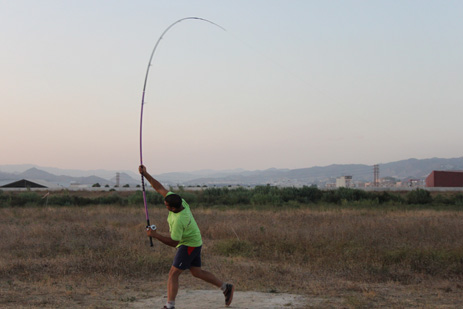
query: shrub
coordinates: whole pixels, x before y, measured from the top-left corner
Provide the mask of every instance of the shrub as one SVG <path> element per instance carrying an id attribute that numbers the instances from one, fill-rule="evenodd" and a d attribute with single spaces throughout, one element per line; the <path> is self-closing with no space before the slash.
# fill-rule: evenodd
<path id="1" fill-rule="evenodd" d="M 441 194 L 438 194 L 438 195 L 434 197 L 433 201 L 435 204 L 444 205 L 449 205 L 453 203 L 453 200 L 450 198 Z"/>
<path id="2" fill-rule="evenodd" d="M 82 197 L 76 196 L 72 196 L 68 194 L 64 194 L 66 195 L 53 195 L 49 197 L 48 203 L 52 205 L 63 206 L 85 206 L 91 204 L 92 204 L 92 200 L 89 198 Z"/>
<path id="3" fill-rule="evenodd" d="M 37 193 L 28 191 L 27 192 L 23 192 L 17 195 L 12 195 L 10 198 L 10 205 L 13 206 L 24 206 L 28 204 L 39 204 L 41 199 L 39 195 Z"/>
<path id="4" fill-rule="evenodd" d="M 463 194 L 459 193 L 458 194 L 454 196 L 452 200 L 454 205 L 461 206 L 463 206 Z"/>
<path id="5" fill-rule="evenodd" d="M 322 198 L 323 196 L 323 192 L 317 188 L 313 187 L 303 186 L 301 190 L 300 188 L 298 194 L 299 199 L 298 200 L 299 202 L 308 203 L 315 203 L 319 202 Z"/>
<path id="6" fill-rule="evenodd" d="M 143 202 L 143 195 L 142 191 L 136 191 L 135 193 L 128 196 L 127 201 L 128 199 L 128 204 L 133 205 L 142 204 Z"/>
<path id="7" fill-rule="evenodd" d="M 430 192 L 426 190 L 421 189 L 417 189 L 412 191 L 407 194 L 407 203 L 410 204 L 428 204 L 432 202 L 432 198 Z"/>
<path id="8" fill-rule="evenodd" d="M 141 191 L 137 191 L 133 194 L 127 197 L 127 203 L 130 205 L 135 205 L 142 204 L 144 203 L 143 196 L 143 192 Z M 159 194 L 154 192 L 148 191 L 145 192 L 146 195 L 147 203 L 152 204 L 163 204 L 163 197 Z"/>
<path id="9" fill-rule="evenodd" d="M 398 195 L 391 194 L 388 192 L 382 192 L 380 193 L 375 193 L 373 196 L 377 199 L 380 204 L 384 203 L 393 202 L 401 203 L 403 202 L 403 198 Z"/>
<path id="10" fill-rule="evenodd" d="M 0 208 L 1 206 L 5 206 L 9 205 L 10 201 L 10 197 L 8 195 L 4 194 L 2 190 L 0 190 Z"/>
<path id="11" fill-rule="evenodd" d="M 237 205 L 250 204 L 251 196 L 250 190 L 243 188 L 235 188 L 237 189 L 229 190 L 230 194 L 227 200 L 227 204 L 225 205 Z"/>
<path id="12" fill-rule="evenodd" d="M 224 204 L 224 201 L 227 200 L 228 193 L 229 189 L 227 188 L 209 188 L 201 192 L 201 197 L 199 201 L 207 205 L 222 204 Z"/>
<path id="13" fill-rule="evenodd" d="M 282 199 L 280 195 L 273 193 L 267 193 L 269 194 L 261 193 L 256 193 L 255 195 L 254 193 L 250 201 L 252 205 L 271 205 L 278 206 L 282 205 Z"/>
<path id="14" fill-rule="evenodd" d="M 106 205 L 116 204 L 123 205 L 127 204 L 127 200 L 115 194 L 110 196 L 105 196 L 97 198 L 95 201 L 97 204 Z"/>
<path id="15" fill-rule="evenodd" d="M 192 204 L 197 203 L 198 198 L 198 194 L 193 192 L 187 191 L 182 191 L 184 192 L 179 192 L 179 194 L 188 204 Z M 163 199 L 162 200 L 163 202 Z"/>

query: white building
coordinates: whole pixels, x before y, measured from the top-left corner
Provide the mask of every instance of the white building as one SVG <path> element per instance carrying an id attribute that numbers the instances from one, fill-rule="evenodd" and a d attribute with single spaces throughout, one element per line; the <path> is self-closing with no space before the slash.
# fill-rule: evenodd
<path id="1" fill-rule="evenodd" d="M 349 188 L 353 187 L 353 185 L 352 176 L 343 176 L 336 179 L 336 188 L 344 187 Z"/>

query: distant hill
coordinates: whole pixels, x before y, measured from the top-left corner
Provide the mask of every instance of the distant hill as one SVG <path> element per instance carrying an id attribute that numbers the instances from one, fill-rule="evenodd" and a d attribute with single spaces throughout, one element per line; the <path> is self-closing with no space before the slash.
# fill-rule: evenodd
<path id="1" fill-rule="evenodd" d="M 36 168 L 31 168 L 19 174 L 18 176 L 22 178 L 29 179 L 40 179 L 48 181 L 53 181 L 59 178 L 59 176 L 54 175 L 50 173 L 40 170 Z"/>
<path id="2" fill-rule="evenodd" d="M 112 182 L 100 177 L 95 176 L 75 177 L 68 176 L 62 175 L 58 176 L 38 169 L 34 167 L 23 172 L 18 175 L 21 178 L 27 179 L 44 180 L 51 183 L 55 183 L 59 184 L 63 186 L 68 186 L 73 183 L 92 185 L 96 183 L 100 183 L 100 185 L 112 185 Z"/>
<path id="3" fill-rule="evenodd" d="M 335 182 L 336 178 L 348 175 L 353 177 L 354 181 L 373 181 L 373 166 L 360 164 L 335 164 L 323 167 L 317 166 L 308 168 L 294 169 L 272 169 L 252 171 L 237 170 L 233 172 L 229 172 L 228 175 L 216 177 L 212 175 L 194 178 L 191 173 L 189 178 L 184 177 L 183 179 L 177 178 L 177 183 L 173 182 L 175 175 L 169 174 L 167 178 L 163 174 L 156 176 L 161 180 L 175 184 L 190 185 L 256 185 L 269 184 L 293 186 L 302 185 L 323 185 L 330 182 Z M 380 178 L 387 177 L 392 177 L 399 180 L 414 179 L 424 179 L 434 170 L 463 170 L 463 157 L 459 158 L 445 159 L 440 158 L 424 159 L 410 159 L 387 163 L 383 164 L 379 164 L 380 174 Z"/>
<path id="4" fill-rule="evenodd" d="M 7 180 L 13 181 L 22 179 L 37 180 L 43 180 L 49 183 L 53 183 L 62 186 L 67 187 L 74 183 L 75 184 L 94 185 L 92 184 L 98 183 L 101 185 L 115 185 L 112 181 L 100 177 L 94 176 L 76 177 L 66 176 L 62 175 L 58 176 L 47 172 L 34 167 L 23 172 L 18 174 L 14 174 L 1 172 L 0 175 L 0 180 L 6 181 Z"/>
<path id="5" fill-rule="evenodd" d="M 459 158 L 443 159 L 440 158 L 422 159 L 411 159 L 388 163 L 380 165 L 380 174 L 386 176 L 391 176 L 399 179 L 412 178 L 424 178 L 428 176 L 433 170 L 463 170 L 463 157 Z"/>
<path id="6" fill-rule="evenodd" d="M 32 164 L 16 164 L 12 165 L 0 165 L 0 173 L 20 174 L 32 168 L 36 168 L 43 171 L 50 173 L 54 175 L 64 175 L 74 177 L 80 177 L 95 176 L 103 178 L 108 180 L 116 175 L 116 172 L 125 173 L 129 175 L 133 178 L 137 179 L 139 174 L 132 171 L 120 170 L 115 171 L 109 170 L 97 169 L 99 170 L 84 170 L 68 169 L 64 169 L 52 167 L 45 167 Z"/>
<path id="7" fill-rule="evenodd" d="M 216 171 L 212 170 L 204 170 L 192 172 L 174 173 L 167 173 L 154 175 L 159 181 L 166 185 L 181 185 L 185 186 L 212 185 L 222 186 L 227 185 L 246 185 L 250 186 L 268 184 L 285 186 L 316 185 L 323 185 L 327 183 L 335 182 L 335 178 L 348 175 L 353 177 L 353 181 L 373 181 L 373 166 L 360 164 L 334 164 L 322 167 L 318 166 L 298 169 L 277 169 L 273 168 L 265 170 L 248 171 L 243 169 Z M 379 178 L 392 177 L 400 180 L 413 179 L 424 179 L 434 170 L 463 170 L 463 157 L 447 159 L 440 158 L 422 159 L 410 159 L 387 163 L 379 164 Z M 4 166 L 0 165 L 0 181 L 25 179 L 44 180 L 48 182 L 68 186 L 72 183 L 86 184 L 90 185 L 96 183 L 113 186 L 116 184 L 116 171 L 104 171 L 108 178 L 92 175 L 92 171 L 84 171 L 72 170 L 74 175 L 80 176 L 57 175 L 51 172 L 52 168 L 30 167 L 20 173 L 9 173 L 12 169 L 11 165 Z M 132 172 L 120 172 L 120 186 L 128 184 L 132 187 L 140 183 L 139 175 Z M 62 172 L 67 170 L 55 169 Z"/>

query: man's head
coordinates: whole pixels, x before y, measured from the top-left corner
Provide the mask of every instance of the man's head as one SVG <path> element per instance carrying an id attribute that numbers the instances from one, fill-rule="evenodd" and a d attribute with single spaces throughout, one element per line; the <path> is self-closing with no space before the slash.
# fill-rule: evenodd
<path id="1" fill-rule="evenodd" d="M 175 194 L 171 194 L 167 196 L 166 196 L 164 200 L 164 202 L 166 206 L 169 210 L 174 212 L 178 211 L 182 209 L 182 199 L 179 195 Z"/>

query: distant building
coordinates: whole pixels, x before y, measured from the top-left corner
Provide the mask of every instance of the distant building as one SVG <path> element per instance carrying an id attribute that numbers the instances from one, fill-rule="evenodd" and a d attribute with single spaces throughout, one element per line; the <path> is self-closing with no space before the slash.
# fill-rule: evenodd
<path id="1" fill-rule="evenodd" d="M 24 179 L 16 181 L 6 184 L 0 187 L 1 188 L 47 188 L 47 186 L 40 184 L 39 183 Z"/>
<path id="2" fill-rule="evenodd" d="M 336 186 L 337 188 L 344 187 L 348 188 L 353 187 L 352 176 L 343 176 L 336 179 Z"/>
<path id="3" fill-rule="evenodd" d="M 73 182 L 69 185 L 69 189 L 74 190 L 85 189 L 90 187 L 90 185 L 88 184 L 82 184 L 74 182 Z"/>
<path id="4" fill-rule="evenodd" d="M 324 187 L 328 189 L 331 189 L 336 188 L 336 184 L 334 183 L 326 183 Z"/>
<path id="5" fill-rule="evenodd" d="M 397 179 L 396 179 L 393 177 L 387 176 L 389 177 L 386 177 L 379 179 L 380 187 L 395 187 L 397 183 Z"/>
<path id="6" fill-rule="evenodd" d="M 433 171 L 426 179 L 426 187 L 463 187 L 463 171 Z"/>

